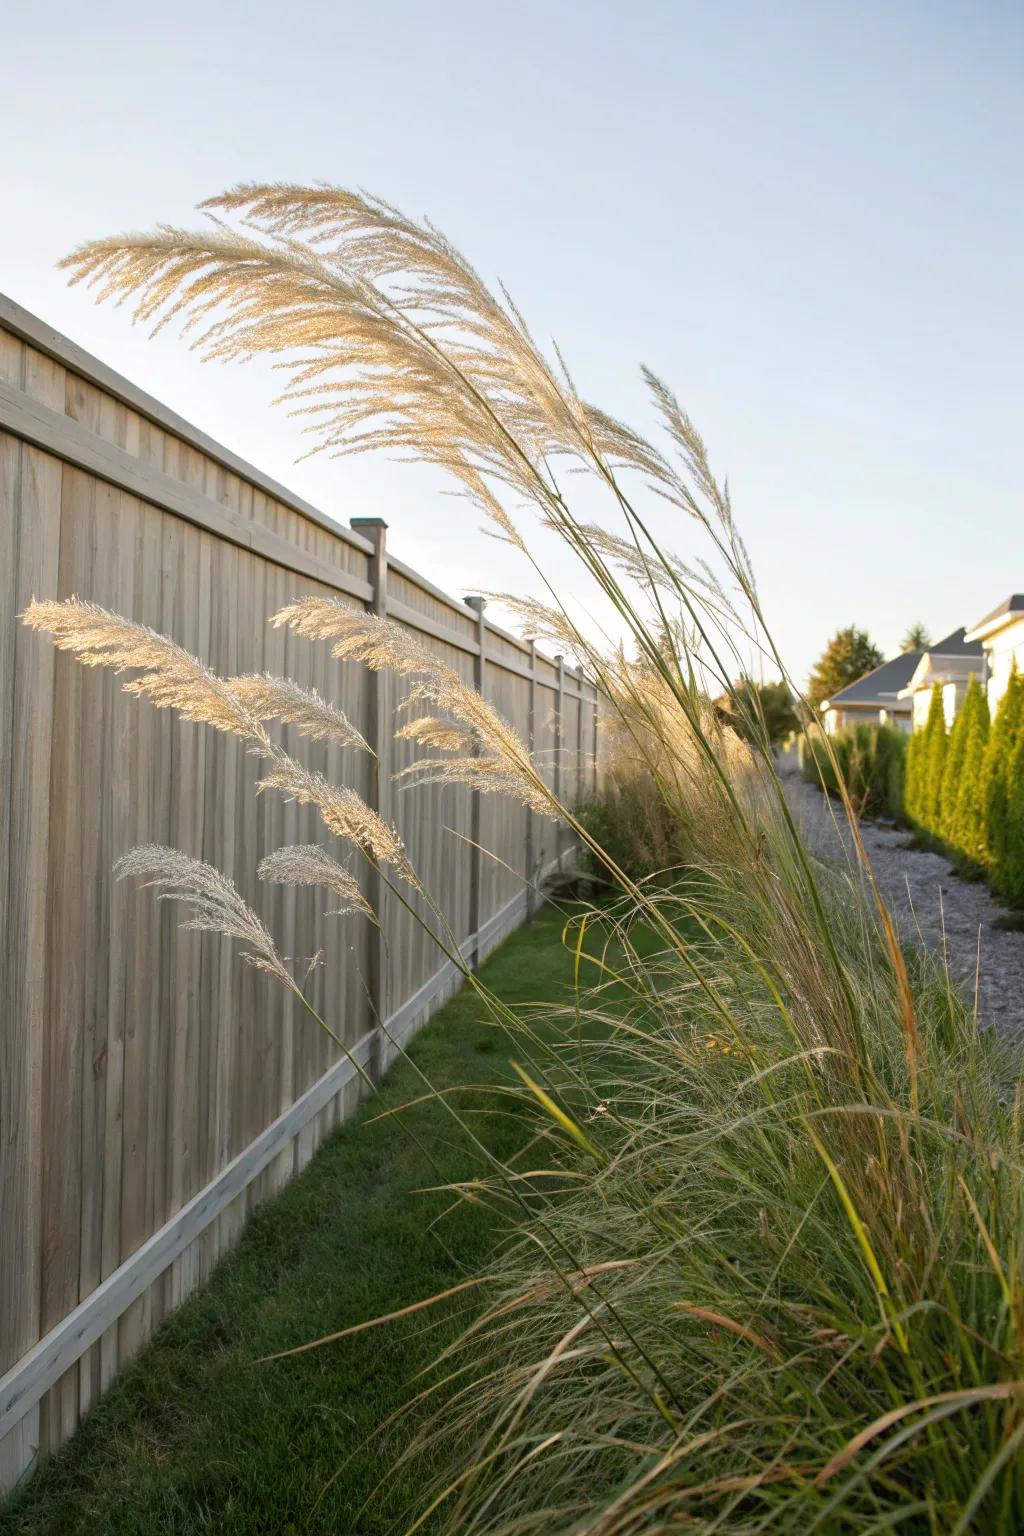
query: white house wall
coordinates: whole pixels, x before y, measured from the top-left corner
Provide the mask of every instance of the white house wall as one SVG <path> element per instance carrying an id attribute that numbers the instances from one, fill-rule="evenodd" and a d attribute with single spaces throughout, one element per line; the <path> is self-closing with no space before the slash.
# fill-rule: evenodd
<path id="1" fill-rule="evenodd" d="M 945 721 L 947 729 L 951 728 L 954 720 L 966 691 L 965 687 L 955 682 L 949 682 L 942 686 L 942 698 Z"/>
<path id="2" fill-rule="evenodd" d="M 925 728 L 930 707 L 931 695 L 930 687 L 915 690 L 912 701 L 912 729 L 916 732 Z"/>
<path id="3" fill-rule="evenodd" d="M 987 687 L 990 710 L 994 712 L 1007 687 L 1014 663 L 1020 671 L 1024 671 L 1024 614 L 984 643 L 988 665 L 988 678 Z"/>

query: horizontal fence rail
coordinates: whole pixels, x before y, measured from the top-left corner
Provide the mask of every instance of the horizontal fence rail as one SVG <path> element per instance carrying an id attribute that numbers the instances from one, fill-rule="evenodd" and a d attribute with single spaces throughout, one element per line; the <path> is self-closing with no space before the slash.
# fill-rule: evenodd
<path id="1" fill-rule="evenodd" d="M 479 601 L 456 601 L 389 554 L 382 521 L 357 517 L 347 529 L 213 441 L 11 301 L 0 295 L 0 799 L 6 830 L 0 841 L 0 1439 L 0 1495 L 67 1438 L 125 1363 L 236 1240 L 252 1210 L 306 1164 L 321 1140 L 359 1101 L 353 1062 L 299 1016 L 291 998 L 240 962 L 227 943 L 180 930 L 180 916 L 110 876 L 115 858 L 138 842 L 165 842 L 225 869 L 264 918 L 288 957 L 324 956 L 309 980 L 311 1000 L 360 1063 L 376 1073 L 459 984 L 459 971 L 366 870 L 361 877 L 383 923 L 325 916 L 315 891 L 261 885 L 254 874 L 260 857 L 284 843 L 331 842 L 311 809 L 253 795 L 253 762 L 237 742 L 125 697 L 115 676 L 79 666 L 17 620 L 32 597 L 85 597 L 171 635 L 220 672 L 278 671 L 333 698 L 382 756 L 380 775 L 349 749 L 283 736 L 300 761 L 355 789 L 398 826 L 419 874 L 473 963 L 530 914 L 537 885 L 572 852 L 568 833 L 513 802 L 448 784 L 398 790 L 390 777 L 414 758 L 392 727 L 408 691 L 402 680 L 332 659 L 329 649 L 268 626 L 270 615 L 305 593 L 340 595 L 415 631 L 467 682 L 480 688 L 529 743 L 550 783 L 570 802 L 595 783 L 598 703 L 594 684 L 489 622 Z"/>

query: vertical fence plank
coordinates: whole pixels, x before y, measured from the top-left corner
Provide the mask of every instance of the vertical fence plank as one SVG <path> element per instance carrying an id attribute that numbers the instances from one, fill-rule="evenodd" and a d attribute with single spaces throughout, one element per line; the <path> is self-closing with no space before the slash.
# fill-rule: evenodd
<path id="1" fill-rule="evenodd" d="M 563 755 L 564 740 L 565 674 L 565 663 L 563 654 L 558 654 L 555 658 L 557 669 L 557 690 L 555 696 L 554 735 L 554 794 L 560 802 L 564 794 L 564 778 Z M 555 838 L 555 849 L 559 872 L 561 869 L 561 861 L 563 850 L 563 826 L 560 819 L 556 825 Z"/>
<path id="2" fill-rule="evenodd" d="M 107 1077 L 110 1061 L 109 955 L 110 951 L 109 902 L 97 901 L 87 919 L 86 950 L 89 964 L 84 972 L 82 1054 L 81 1175 L 78 1295 L 80 1301 L 93 1291 L 102 1277 L 103 1207 L 106 1143 Z M 114 676 L 102 673 L 86 696 L 95 715 L 92 723 L 83 720 L 79 769 L 87 798 L 95 800 L 95 812 L 80 819 L 79 849 L 84 874 L 83 889 L 105 890 L 112 858 L 112 798 L 107 791 L 111 774 L 111 724 L 118 684 Z M 116 586 L 117 562 L 116 489 L 102 481 L 93 485 L 90 566 L 90 586 L 95 600 L 108 608 L 117 604 L 120 596 Z M 112 399 L 91 388 L 67 392 L 68 408 L 78 420 L 103 436 L 112 435 L 119 406 Z M 98 1341 L 79 1360 L 78 1413 L 83 1416 L 100 1396 L 101 1349 Z"/>
<path id="3" fill-rule="evenodd" d="M 584 680 L 582 666 L 576 668 L 576 681 L 578 696 L 576 703 L 576 725 L 574 779 L 574 797 L 577 801 L 582 796 L 583 790 L 584 758 L 584 714 L 585 710 L 584 689 Z"/>
<path id="4" fill-rule="evenodd" d="M 89 931 L 96 903 L 88 876 L 97 806 L 82 804 L 82 793 L 95 791 L 91 779 L 83 787 L 83 771 L 92 769 L 83 739 L 87 721 L 95 719 L 102 683 L 98 676 L 90 677 L 65 655 L 57 657 L 55 669 L 54 717 L 59 726 L 54 733 L 50 774 L 51 856 L 49 863 L 47 935 L 47 995 L 43 1066 L 42 1182 L 44 1262 L 41 1279 L 41 1328 L 45 1332 L 77 1305 L 79 1294 L 83 1128 L 83 1060 L 86 1031 L 94 1020 L 95 1000 L 91 995 L 95 957 L 94 934 Z M 62 594 L 91 590 L 91 525 L 96 483 L 76 470 L 67 470 L 63 476 L 58 588 Z M 76 1363 L 41 1403 L 41 1447 L 57 1448 L 77 1427 L 79 1370 Z"/>
<path id="5" fill-rule="evenodd" d="M 150 1085 L 160 1072 L 155 1032 L 159 1015 L 159 972 L 153 961 L 161 922 L 148 893 L 128 884 L 121 888 L 117 904 L 130 935 L 125 981 L 124 1100 L 122 1143 L 122 1182 L 120 1245 L 122 1262 L 140 1246 L 151 1229 L 146 1197 L 150 1178 Z M 150 704 L 140 703 L 130 732 L 132 812 L 127 841 L 129 845 L 161 840 L 158 811 L 163 760 L 160 720 Z M 142 621 L 160 614 L 160 516 L 154 511 L 136 503 L 136 536 L 134 577 L 135 617 Z M 148 1290 L 125 1311 L 118 1323 L 118 1351 L 121 1365 L 131 1358 L 149 1335 L 153 1295 Z"/>
<path id="6" fill-rule="evenodd" d="M 124 1167 L 125 1053 L 129 990 L 128 983 L 133 934 L 131 921 L 123 903 L 123 890 L 111 892 L 109 935 L 107 1002 L 108 1008 L 101 1239 L 101 1278 L 106 1279 L 121 1263 L 121 1227 Z M 129 702 L 115 690 L 112 716 L 108 732 L 111 856 L 118 857 L 129 848 L 136 788 L 131 770 L 133 751 L 133 713 Z M 122 492 L 116 492 L 114 509 L 117 531 L 111 575 L 121 611 L 133 617 L 135 606 L 134 502 Z M 119 1365 L 119 1328 L 115 1322 L 99 1340 L 99 1391 L 104 1391 L 114 1381 Z M 137 422 L 124 411 L 118 430 L 118 440 L 125 448 L 137 442 Z"/>
<path id="7" fill-rule="evenodd" d="M 4 1177 L 0 1178 L 0 1232 L 15 1232 L 28 1222 L 28 1251 L 23 1255 L 11 1241 L 0 1246 L 0 1373 L 13 1365 L 38 1337 L 37 1275 L 32 1272 L 38 1262 L 38 1235 L 33 1243 L 31 1225 L 38 1203 L 30 1186 L 37 1158 L 38 1131 L 33 1125 L 33 1082 L 31 1037 L 19 1021 L 18 999 L 14 991 L 14 969 L 19 957 L 10 955 L 10 943 L 0 946 L 0 1063 L 0 1155 Z M 16 643 L 18 518 L 23 450 L 20 440 L 0 432 L 0 812 L 10 826 L 13 813 L 15 650 Z M 30 1464 L 31 1450 L 25 1439 L 37 1426 L 22 1422 L 0 1441 L 0 1497 L 19 1480 Z M 0 379 L 22 388 L 24 380 L 24 345 L 0 331 Z M 14 893 L 11 860 L 13 838 L 0 839 L 0 894 L 8 908 Z"/>
<path id="8" fill-rule="evenodd" d="M 592 792 L 596 795 L 599 789 L 598 747 L 599 719 L 599 692 L 596 682 L 591 682 L 592 700 Z"/>
<path id="9" fill-rule="evenodd" d="M 54 666 L 54 651 L 37 647 L 16 618 L 35 594 L 57 589 L 62 466 L 58 460 L 0 434 L 0 806 L 8 831 L 0 847 L 0 890 L 6 915 L 0 938 L 0 1232 L 9 1238 L 0 1242 L 0 1375 L 40 1337 L 41 1252 L 42 1062 L 46 998 L 46 908 L 49 843 L 49 788 Z M 0 375 L 26 388 L 33 397 L 56 406 L 64 396 L 64 370 L 56 364 L 9 344 L 0 334 Z M 38 1405 L 0 1443 L 0 1497 L 32 1467 L 40 1442 Z"/>
<path id="10" fill-rule="evenodd" d="M 473 789 L 471 793 L 469 909 L 470 934 L 474 936 L 471 953 L 466 957 L 472 967 L 476 968 L 480 959 L 479 933 L 484 920 L 483 893 L 482 797 L 480 789 Z M 472 595 L 464 599 L 476 615 L 475 637 L 479 649 L 473 661 L 473 685 L 482 696 L 487 697 L 486 653 L 487 649 L 487 628 L 484 613 L 487 602 L 482 596 Z"/>
<path id="11" fill-rule="evenodd" d="M 530 808 L 527 814 L 525 858 L 526 902 L 528 916 L 534 912 L 538 896 L 539 875 L 536 831 L 537 813 Z M 529 642 L 529 671 L 527 717 L 527 746 L 532 759 L 536 750 L 537 728 L 537 709 L 536 642 L 532 638 Z"/>

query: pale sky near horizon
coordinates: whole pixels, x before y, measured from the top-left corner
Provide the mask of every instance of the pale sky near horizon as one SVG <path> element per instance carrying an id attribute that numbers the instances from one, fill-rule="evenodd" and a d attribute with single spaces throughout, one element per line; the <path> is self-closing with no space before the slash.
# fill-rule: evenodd
<path id="1" fill-rule="evenodd" d="M 646 429 L 653 424 L 635 365 L 644 360 L 673 385 L 731 485 L 736 516 L 755 560 L 765 608 L 794 674 L 803 677 L 832 630 L 856 622 L 889 654 L 911 621 L 921 618 L 937 638 L 1024 587 L 1021 324 L 1024 295 L 1024 4 L 1014 2 L 680 3 L 393 1 L 386 5 L 181 2 L 175 6 L 57 0 L 35 7 L 0 0 L 1 203 L 0 288 L 233 449 L 336 516 L 385 515 L 393 550 L 450 591 L 530 588 L 516 559 L 481 533 L 472 508 L 440 497 L 433 476 L 376 459 L 293 462 L 303 447 L 294 424 L 268 406 L 274 387 L 267 370 L 203 366 L 170 331 L 151 344 L 125 314 L 68 288 L 54 261 L 87 236 L 186 220 L 197 201 L 241 179 L 327 180 L 366 187 L 441 226 L 487 276 L 503 278 L 540 338 L 556 337 L 584 394 Z M 661 513 L 660 533 L 684 557 L 698 552 L 692 534 Z M 588 606 L 587 580 L 559 556 L 558 585 Z"/>

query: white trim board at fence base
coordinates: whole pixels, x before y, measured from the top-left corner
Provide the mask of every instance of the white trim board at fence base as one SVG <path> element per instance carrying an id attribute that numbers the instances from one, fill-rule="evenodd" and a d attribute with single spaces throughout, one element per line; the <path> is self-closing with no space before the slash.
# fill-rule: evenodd
<path id="1" fill-rule="evenodd" d="M 339 1061 L 88 1296 L 0 1379 L 0 1442 L 59 1379 L 269 1164 L 357 1073 L 353 1059 L 365 1066 L 375 1047 L 400 1046 L 450 993 L 459 970 L 449 960 L 379 1028 L 364 1035 L 350 1050 L 350 1056 Z M 528 891 L 522 891 L 464 941 L 463 950 L 471 955 L 511 931 L 527 915 Z M 544 872 L 549 874 L 572 850 L 567 848 Z"/>

